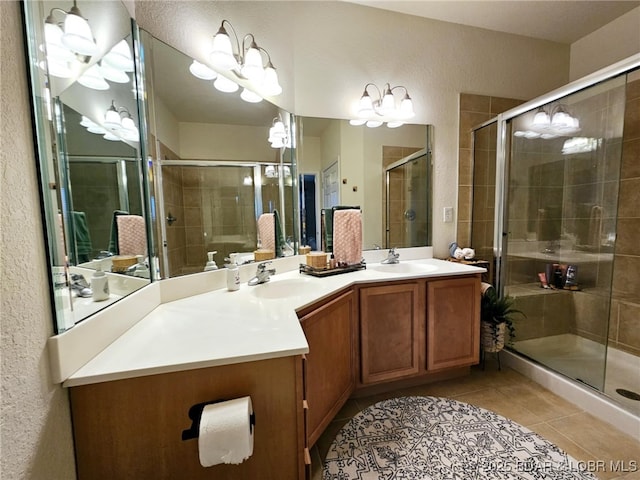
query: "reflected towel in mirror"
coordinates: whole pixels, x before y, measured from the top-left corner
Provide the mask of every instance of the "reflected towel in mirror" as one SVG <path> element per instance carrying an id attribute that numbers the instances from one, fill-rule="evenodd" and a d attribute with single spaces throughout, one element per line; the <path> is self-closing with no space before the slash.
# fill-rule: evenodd
<path id="1" fill-rule="evenodd" d="M 343 262 L 349 265 L 358 264 L 362 259 L 362 223 L 360 210 L 352 209 L 346 209 L 344 210 L 335 210 L 333 213 L 333 251 L 334 257 L 337 262 Z"/>
<path id="2" fill-rule="evenodd" d="M 260 215 L 257 226 L 258 228 L 258 233 L 260 244 L 260 248 L 269 250 L 276 251 L 275 217 L 273 213 L 265 213 Z"/>
<path id="3" fill-rule="evenodd" d="M 117 215 L 118 239 L 118 249 L 120 255 L 147 255 L 147 247 L 146 230 L 144 218 L 138 215 Z"/>

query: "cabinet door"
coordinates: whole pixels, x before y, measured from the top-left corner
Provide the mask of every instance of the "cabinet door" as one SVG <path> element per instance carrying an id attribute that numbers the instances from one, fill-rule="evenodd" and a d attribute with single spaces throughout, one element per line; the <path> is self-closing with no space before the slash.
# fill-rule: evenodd
<path id="1" fill-rule="evenodd" d="M 353 342 L 355 330 L 355 322 L 353 293 L 351 291 L 342 295 L 304 316 L 301 321 L 309 346 L 306 364 L 306 398 L 308 406 L 307 431 L 309 448 L 313 445 L 350 396 L 355 386 Z"/>
<path id="2" fill-rule="evenodd" d="M 365 287 L 360 289 L 360 314 L 361 380 L 364 385 L 418 374 L 420 370 L 420 326 L 424 324 L 424 305 L 421 301 L 419 283 L 392 284 L 380 286 Z"/>
<path id="3" fill-rule="evenodd" d="M 480 276 L 429 281 L 427 288 L 427 370 L 436 370 L 444 368 L 466 366 L 478 363 L 479 357 L 480 295 Z"/>

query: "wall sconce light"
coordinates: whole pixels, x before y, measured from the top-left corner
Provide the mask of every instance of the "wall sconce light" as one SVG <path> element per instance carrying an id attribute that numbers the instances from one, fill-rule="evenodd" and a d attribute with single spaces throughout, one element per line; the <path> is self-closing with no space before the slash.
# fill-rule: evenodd
<path id="1" fill-rule="evenodd" d="M 73 7 L 67 12 L 59 8 L 52 8 L 45 21 L 45 41 L 56 40 L 60 40 L 60 45 L 62 45 L 72 52 L 79 55 L 92 56 L 97 53 L 98 47 L 94 39 L 91 28 L 87 20 L 83 17 L 74 0 Z M 61 12 L 64 16 L 64 20 L 62 24 L 55 22 L 53 16 L 54 12 Z"/>
<path id="2" fill-rule="evenodd" d="M 389 83 L 385 84 L 383 93 L 374 83 L 368 83 L 365 87 L 362 95 L 358 103 L 355 119 L 350 120 L 350 125 L 361 125 L 365 124 L 369 127 L 373 128 L 381 126 L 386 121 L 388 128 L 396 128 L 404 124 L 406 120 L 412 118 L 415 114 L 412 101 L 405 86 L 397 86 L 391 87 Z M 393 92 L 398 89 L 404 89 L 404 96 L 397 102 Z M 373 87 L 378 96 L 374 98 L 370 96 L 369 87 Z"/>
<path id="3" fill-rule="evenodd" d="M 278 116 L 273 119 L 271 129 L 270 127 L 268 140 L 272 148 L 281 148 L 290 146 L 289 137 L 286 128 L 282 119 Z"/>
<path id="4" fill-rule="evenodd" d="M 276 96 L 282 93 L 282 89 L 279 83 L 277 73 L 274 67 L 269 54 L 264 48 L 258 46 L 253 35 L 249 33 L 244 36 L 241 45 L 233 27 L 228 20 L 223 20 L 221 25 L 213 40 L 213 48 L 210 54 L 210 62 L 214 68 L 223 71 L 231 71 L 237 78 L 248 81 L 259 92 L 267 96 Z M 196 77 L 206 80 L 215 80 L 214 87 L 220 91 L 231 93 L 239 90 L 239 85 L 232 80 L 221 75 L 217 75 L 216 71 L 201 63 L 194 60 L 190 68 L 191 73 Z M 256 103 L 262 100 L 262 96 L 250 89 L 244 88 L 240 98 L 248 102 Z M 237 54 L 234 50 L 231 39 L 224 25 L 230 29 L 234 37 Z M 266 57 L 266 61 L 263 60 L 263 52 Z"/>

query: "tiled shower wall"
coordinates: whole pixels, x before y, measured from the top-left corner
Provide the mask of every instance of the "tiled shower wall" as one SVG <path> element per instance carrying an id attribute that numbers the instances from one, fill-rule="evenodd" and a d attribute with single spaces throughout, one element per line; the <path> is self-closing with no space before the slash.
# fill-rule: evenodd
<path id="1" fill-rule="evenodd" d="M 629 74 L 626 92 L 626 103 L 622 150 L 621 178 L 619 190 L 618 218 L 613 273 L 613 296 L 610 316 L 609 335 L 609 344 L 633 354 L 640 355 L 640 70 Z"/>
<path id="2" fill-rule="evenodd" d="M 489 261 L 493 267 L 493 241 L 495 190 L 495 166 L 496 130 L 495 126 L 485 128 L 478 134 L 475 145 L 476 157 L 474 162 L 474 146 L 472 129 L 495 117 L 499 114 L 521 104 L 523 100 L 499 97 L 460 93 L 459 133 L 458 211 L 456 242 L 462 247 L 473 247 L 476 251 L 476 258 Z M 493 284 L 492 267 L 489 277 Z"/>

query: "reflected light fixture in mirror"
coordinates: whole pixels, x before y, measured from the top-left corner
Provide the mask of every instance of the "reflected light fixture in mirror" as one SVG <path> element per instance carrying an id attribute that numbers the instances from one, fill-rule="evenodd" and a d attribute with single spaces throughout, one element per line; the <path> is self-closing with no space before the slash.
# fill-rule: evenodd
<path id="1" fill-rule="evenodd" d="M 396 128 L 401 126 L 408 120 L 415 116 L 413 104 L 406 87 L 400 85 L 391 87 L 389 83 L 385 84 L 383 93 L 374 83 L 368 83 L 365 87 L 356 109 L 356 118 L 349 121 L 351 125 L 366 125 L 371 128 L 379 127 L 386 122 L 388 128 Z M 394 95 L 394 91 L 399 89 L 404 90 L 404 94 L 398 103 Z M 378 97 L 372 98 L 369 92 L 371 86 Z"/>
<path id="2" fill-rule="evenodd" d="M 272 148 L 277 148 L 290 147 L 289 137 L 286 130 L 284 123 L 279 116 L 273 119 L 271 129 L 270 127 L 268 140 Z"/>
<path id="3" fill-rule="evenodd" d="M 580 131 L 580 123 L 578 118 L 571 115 L 567 106 L 558 103 L 539 107 L 530 123 L 528 130 L 519 130 L 513 133 L 515 137 L 524 137 L 530 139 L 540 138 L 545 139 L 552 139 L 561 136 L 570 136 L 574 135 Z"/>
<path id="4" fill-rule="evenodd" d="M 61 78 L 70 78 L 80 68 L 81 64 L 86 63 L 87 59 L 78 57 L 89 57 L 94 55 L 99 51 L 88 22 L 81 14 L 75 2 L 72 8 L 67 12 L 59 8 L 52 8 L 44 23 L 44 35 L 45 43 L 39 48 L 47 54 L 48 71 L 51 75 Z M 62 22 L 56 21 L 53 15 L 57 13 L 63 14 L 64 18 Z M 40 64 L 41 69 L 46 69 L 45 64 Z"/>

